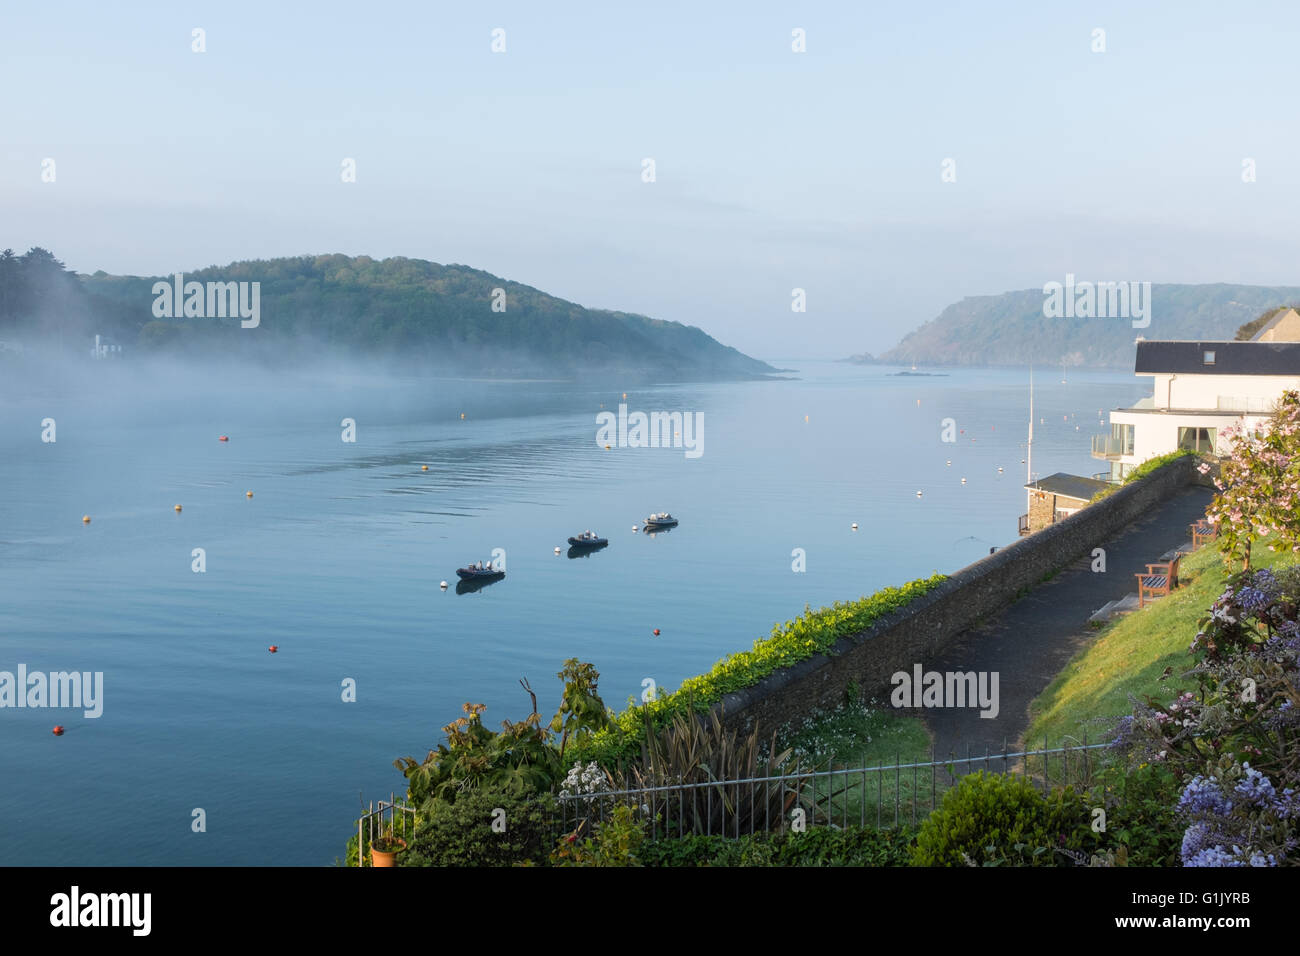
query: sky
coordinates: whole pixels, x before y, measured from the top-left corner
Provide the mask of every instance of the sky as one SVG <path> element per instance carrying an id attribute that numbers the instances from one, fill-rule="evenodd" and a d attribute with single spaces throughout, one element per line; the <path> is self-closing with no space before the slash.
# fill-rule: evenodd
<path id="1" fill-rule="evenodd" d="M 685 322 L 758 358 L 830 358 L 883 350 L 957 300 L 1065 280 L 1299 284 L 1296 217 L 1300 194 L 1300 140 L 1293 46 L 1300 6 L 1292 3 L 820 3 L 398 2 L 4 3 L 0 10 L 0 247 L 47 247 L 75 271 L 162 275 L 245 259 L 331 253 L 463 263 L 582 304 Z M 794 288 L 805 290 L 806 313 L 791 310 Z M 344 160 L 355 160 L 355 182 L 343 182 Z M 795 29 L 804 31 L 806 51 L 793 51 Z M 643 160 L 654 160 L 654 182 L 644 182 Z M 492 49 L 496 29 L 504 31 L 504 53 Z"/>

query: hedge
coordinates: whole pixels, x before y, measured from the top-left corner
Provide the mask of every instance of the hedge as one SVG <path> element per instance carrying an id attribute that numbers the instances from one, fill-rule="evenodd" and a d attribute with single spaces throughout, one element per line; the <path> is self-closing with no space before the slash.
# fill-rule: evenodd
<path id="1" fill-rule="evenodd" d="M 733 653 L 715 664 L 708 673 L 685 680 L 677 690 L 640 706 L 633 706 L 614 717 L 611 727 L 591 735 L 571 747 L 572 759 L 584 762 L 594 761 L 608 768 L 639 755 L 647 712 L 656 731 L 665 727 L 676 715 L 706 711 L 728 694 L 751 687 L 777 671 L 831 649 L 840 638 L 863 631 L 874 622 L 939 586 L 947 576 L 937 573 L 928 578 L 914 580 L 899 587 L 888 587 L 864 598 L 814 610 L 807 606 L 799 618 L 775 625 L 769 637 L 755 641 L 752 650 Z"/>

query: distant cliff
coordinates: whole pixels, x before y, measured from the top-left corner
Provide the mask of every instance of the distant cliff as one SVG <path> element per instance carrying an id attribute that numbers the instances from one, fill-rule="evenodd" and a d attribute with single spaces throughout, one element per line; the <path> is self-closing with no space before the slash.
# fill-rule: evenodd
<path id="1" fill-rule="evenodd" d="M 1278 306 L 1300 301 L 1300 287 L 1271 287 L 1222 284 L 1190 285 L 1153 283 L 1150 287 L 1149 325 L 1136 329 L 1129 317 L 1045 316 L 1045 295 L 1041 288 L 968 298 L 949 306 L 937 317 L 908 334 L 897 346 L 874 358 L 865 354 L 847 360 L 862 363 L 992 366 L 1061 365 L 1132 369 L 1137 336 L 1153 339 L 1233 339 L 1239 327 Z"/>
<path id="2" fill-rule="evenodd" d="M 74 275 L 46 250 L 34 249 L 23 255 L 0 254 L 0 336 L 85 352 L 98 332 L 124 347 L 127 355 L 235 356 L 271 366 L 324 358 L 375 357 L 408 367 L 472 375 L 569 377 L 600 372 L 651 380 L 713 380 L 763 377 L 778 370 L 715 340 L 698 328 L 630 313 L 590 309 L 470 267 L 403 258 L 383 259 L 327 255 L 240 262 L 184 273 L 183 283 L 202 283 L 209 297 L 214 284 L 257 283 L 257 320 L 242 327 L 232 295 L 230 309 L 213 318 L 203 294 L 191 301 L 187 286 L 160 307 L 154 283 L 173 284 L 173 276 Z"/>

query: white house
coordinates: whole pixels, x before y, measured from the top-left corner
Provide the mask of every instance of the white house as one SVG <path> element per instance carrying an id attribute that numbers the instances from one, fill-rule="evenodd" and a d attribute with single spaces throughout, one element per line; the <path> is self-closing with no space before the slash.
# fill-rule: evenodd
<path id="1" fill-rule="evenodd" d="M 1130 407 L 1110 412 L 1111 434 L 1093 436 L 1092 457 L 1109 460 L 1112 478 L 1121 478 L 1145 460 L 1182 448 L 1222 455 L 1228 449 L 1222 430 L 1238 422 L 1251 429 L 1267 417 L 1284 391 L 1300 388 L 1300 314 L 1289 308 L 1276 315 L 1250 341 L 1138 341 L 1134 374 L 1153 378 L 1153 394 Z"/>

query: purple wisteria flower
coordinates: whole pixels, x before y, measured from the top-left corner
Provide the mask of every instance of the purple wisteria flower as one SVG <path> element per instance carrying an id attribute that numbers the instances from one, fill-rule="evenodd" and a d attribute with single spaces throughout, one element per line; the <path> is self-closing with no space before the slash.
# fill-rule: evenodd
<path id="1" fill-rule="evenodd" d="M 1245 799 L 1252 806 L 1263 808 L 1272 806 L 1276 796 L 1275 788 L 1269 779 L 1261 772 L 1250 767 L 1249 763 L 1243 763 L 1245 775 L 1234 788 L 1234 792 Z"/>
<path id="2" fill-rule="evenodd" d="M 1125 750 L 1131 745 L 1134 725 L 1134 715 L 1125 715 L 1120 720 L 1116 728 L 1116 736 L 1108 745 L 1109 749 Z"/>
<path id="3" fill-rule="evenodd" d="M 1198 776 L 1187 784 L 1179 800 L 1178 810 L 1197 815 L 1212 814 L 1218 816 L 1225 816 L 1232 811 L 1233 802 L 1226 797 L 1217 779 Z"/>
<path id="4" fill-rule="evenodd" d="M 1240 849 L 1234 846 L 1231 853 L 1221 846 L 1213 846 L 1201 850 L 1189 858 L 1184 857 L 1184 867 L 1242 867 L 1246 865 L 1239 857 Z"/>
<path id="5" fill-rule="evenodd" d="M 1236 596 L 1237 602 L 1244 612 L 1251 616 L 1259 616 L 1268 608 L 1272 601 L 1270 595 L 1255 586 L 1248 586 L 1241 589 Z"/>

